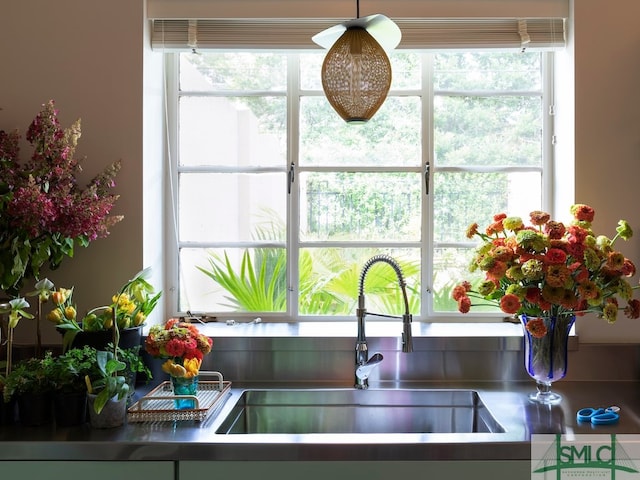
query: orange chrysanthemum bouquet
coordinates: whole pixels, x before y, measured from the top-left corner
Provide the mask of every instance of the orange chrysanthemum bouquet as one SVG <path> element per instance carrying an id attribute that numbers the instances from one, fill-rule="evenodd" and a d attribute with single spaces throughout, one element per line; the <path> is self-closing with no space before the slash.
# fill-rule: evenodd
<path id="1" fill-rule="evenodd" d="M 628 279 L 636 274 L 635 264 L 614 248 L 617 239 L 629 240 L 633 233 L 628 223 L 620 219 L 613 238 L 595 234 L 591 226 L 595 212 L 589 205 L 577 204 L 570 208 L 574 218 L 569 225 L 551 220 L 549 214 L 538 211 L 530 212 L 530 225 L 525 225 L 521 218 L 498 214 L 484 232 L 480 232 L 476 223 L 467 230 L 467 237 L 479 236 L 482 240 L 470 265 L 470 272 L 483 271 L 484 279 L 474 287 L 466 280 L 454 288 L 453 297 L 461 313 L 468 313 L 472 306 L 482 304 L 494 305 L 509 315 L 526 315 L 530 317 L 558 317 L 580 315 L 592 312 L 612 323 L 616 321 L 619 309 L 629 318 L 640 318 L 640 301 L 633 298 L 633 291 L 638 285 L 632 286 Z M 481 303 L 473 303 L 472 299 L 480 299 Z"/>

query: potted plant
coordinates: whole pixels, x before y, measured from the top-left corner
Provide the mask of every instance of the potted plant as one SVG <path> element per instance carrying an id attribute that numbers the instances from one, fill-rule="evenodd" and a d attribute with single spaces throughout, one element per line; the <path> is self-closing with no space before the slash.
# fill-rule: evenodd
<path id="1" fill-rule="evenodd" d="M 67 426 L 81 424 L 86 421 L 87 409 L 86 388 L 85 377 L 94 370 L 96 363 L 96 350 L 88 346 L 80 348 L 74 348 L 55 358 L 51 370 L 51 380 L 54 386 L 53 403 L 53 412 L 57 426 Z"/>
<path id="2" fill-rule="evenodd" d="M 63 334 L 63 350 L 84 345 L 90 345 L 99 350 L 104 350 L 109 342 L 113 341 L 114 323 L 117 327 L 120 338 L 118 346 L 122 348 L 132 348 L 141 344 L 141 329 L 148 316 L 156 306 L 163 292 L 156 293 L 154 288 L 146 279 L 150 269 L 147 268 L 136 275 L 133 279 L 128 281 L 112 299 L 110 304 L 91 309 L 79 321 L 76 306 L 73 300 L 74 288 L 59 288 L 51 292 L 50 299 L 55 307 L 47 314 L 47 319 L 57 325 L 57 329 Z"/>
<path id="3" fill-rule="evenodd" d="M 108 350 L 98 350 L 96 354 L 96 369 L 92 374 L 85 377 L 87 386 L 90 411 L 90 419 L 93 426 L 100 428 L 116 427 L 123 424 L 126 414 L 126 402 L 130 389 L 126 374 L 127 369 L 137 368 L 138 362 L 133 362 L 128 365 L 122 359 L 121 350 L 118 346 L 120 338 L 120 331 L 118 323 L 121 308 L 125 308 L 122 300 L 129 292 L 142 294 L 141 289 L 148 290 L 149 284 L 143 279 L 149 269 L 145 269 L 125 283 L 113 300 L 110 312 L 112 317 L 111 328 L 113 341 L 108 345 Z M 160 294 L 154 296 L 152 302 L 154 307 Z M 127 310 L 131 315 L 134 310 Z M 136 286 L 140 286 L 140 290 L 136 290 Z"/>
<path id="4" fill-rule="evenodd" d="M 10 399 L 9 402 L 4 402 L 4 390 L 6 382 L 6 377 L 0 373 L 0 425 L 6 425 L 13 424 L 15 420 L 15 399 Z"/>
<path id="5" fill-rule="evenodd" d="M 129 392 L 129 385 L 124 372 L 127 367 L 125 363 L 118 359 L 115 351 L 100 350 L 96 352 L 96 364 L 92 373 L 85 376 L 87 390 L 90 420 L 92 426 L 98 428 L 108 428 L 120 426 L 124 423 L 126 412 L 126 403 Z"/>
<path id="6" fill-rule="evenodd" d="M 18 407 L 18 415 L 20 422 L 24 425 L 42 425 L 52 420 L 52 394 L 54 387 L 52 380 L 52 368 L 54 361 L 51 351 L 46 351 L 43 358 L 30 358 L 17 363 L 6 378 L 3 392 L 4 402 L 10 402 L 12 398 L 16 399 Z"/>

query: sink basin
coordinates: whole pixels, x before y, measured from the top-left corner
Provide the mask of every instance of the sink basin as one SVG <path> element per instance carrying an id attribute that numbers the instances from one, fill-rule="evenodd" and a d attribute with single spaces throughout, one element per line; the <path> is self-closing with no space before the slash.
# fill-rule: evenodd
<path id="1" fill-rule="evenodd" d="M 324 433 L 328 434 L 349 433 L 504 433 L 503 429 L 482 402 L 478 393 L 472 390 L 408 389 L 382 389 L 378 390 L 338 389 L 250 389 L 242 392 L 238 400 L 216 431 L 219 434 L 297 434 Z"/>

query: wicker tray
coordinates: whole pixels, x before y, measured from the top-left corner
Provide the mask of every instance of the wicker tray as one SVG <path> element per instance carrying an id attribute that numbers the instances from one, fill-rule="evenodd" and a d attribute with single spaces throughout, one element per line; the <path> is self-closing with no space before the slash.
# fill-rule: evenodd
<path id="1" fill-rule="evenodd" d="M 173 394 L 171 382 L 165 381 L 127 409 L 127 422 L 187 421 L 203 421 L 215 410 L 217 406 L 222 404 L 225 396 L 231 386 L 231 382 L 225 381 L 219 372 L 200 372 L 199 378 L 206 376 L 215 376 L 218 380 L 210 381 L 199 380 L 197 395 L 185 395 L 177 396 Z M 180 398 L 191 398 L 195 400 L 195 409 L 176 409 L 174 401 Z"/>

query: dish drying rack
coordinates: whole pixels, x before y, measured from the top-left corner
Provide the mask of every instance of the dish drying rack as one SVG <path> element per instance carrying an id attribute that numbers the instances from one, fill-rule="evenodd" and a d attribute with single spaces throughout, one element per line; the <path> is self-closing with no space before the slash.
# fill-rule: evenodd
<path id="1" fill-rule="evenodd" d="M 226 393 L 230 390 L 231 382 L 224 381 L 221 373 L 214 371 L 200 371 L 199 376 L 197 395 L 174 395 L 170 380 L 166 380 L 127 409 L 127 422 L 187 421 L 203 421 L 222 404 Z M 175 403 L 176 399 L 194 399 L 195 409 L 175 409 Z M 209 376 L 218 378 L 211 381 L 201 379 Z"/>

